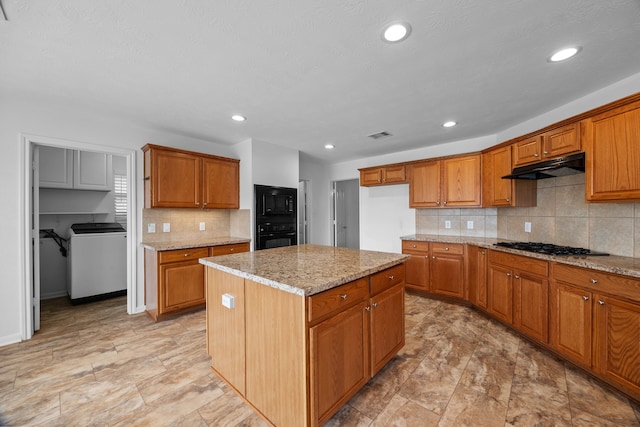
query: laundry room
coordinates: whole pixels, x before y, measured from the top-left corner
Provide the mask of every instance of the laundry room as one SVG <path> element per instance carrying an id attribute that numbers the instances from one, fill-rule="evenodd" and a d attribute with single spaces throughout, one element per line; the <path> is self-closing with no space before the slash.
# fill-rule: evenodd
<path id="1" fill-rule="evenodd" d="M 127 189 L 126 158 L 108 153 L 84 151 L 42 145 L 37 147 L 37 167 L 34 168 L 38 177 L 39 187 L 34 189 L 34 224 L 39 231 L 39 245 L 34 250 L 34 265 L 39 266 L 40 300 L 68 296 L 72 303 L 82 303 L 105 297 L 125 294 L 127 283 L 126 277 L 127 261 L 126 238 L 127 216 Z M 35 257 L 39 252 L 39 262 Z"/>

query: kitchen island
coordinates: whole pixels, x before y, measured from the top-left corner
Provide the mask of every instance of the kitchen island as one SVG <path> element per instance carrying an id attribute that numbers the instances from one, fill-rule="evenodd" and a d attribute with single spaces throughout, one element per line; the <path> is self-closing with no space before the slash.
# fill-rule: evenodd
<path id="1" fill-rule="evenodd" d="M 310 245 L 300 245 L 254 252 L 199 259 L 207 267 L 207 350 L 212 359 L 212 369 L 267 421 L 275 426 L 314 426 L 323 424 L 404 346 L 404 262 L 407 255 Z"/>

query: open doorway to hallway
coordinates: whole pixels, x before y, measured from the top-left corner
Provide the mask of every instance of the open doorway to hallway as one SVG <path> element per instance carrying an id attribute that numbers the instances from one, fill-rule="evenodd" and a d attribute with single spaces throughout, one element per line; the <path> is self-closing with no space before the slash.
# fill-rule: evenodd
<path id="1" fill-rule="evenodd" d="M 359 179 L 350 179 L 352 180 L 333 181 L 333 216 L 332 220 L 333 228 L 332 238 L 334 246 L 355 249 L 359 249 L 360 245 L 359 226 Z"/>

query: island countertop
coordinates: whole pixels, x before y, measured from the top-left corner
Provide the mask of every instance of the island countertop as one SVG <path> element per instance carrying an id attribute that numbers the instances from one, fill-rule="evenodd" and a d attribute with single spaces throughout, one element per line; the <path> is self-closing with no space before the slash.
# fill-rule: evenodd
<path id="1" fill-rule="evenodd" d="M 404 262 L 410 256 L 402 254 L 350 249 L 308 244 L 250 252 L 199 259 L 201 264 L 264 284 L 294 294 L 308 296 L 336 287 Z"/>

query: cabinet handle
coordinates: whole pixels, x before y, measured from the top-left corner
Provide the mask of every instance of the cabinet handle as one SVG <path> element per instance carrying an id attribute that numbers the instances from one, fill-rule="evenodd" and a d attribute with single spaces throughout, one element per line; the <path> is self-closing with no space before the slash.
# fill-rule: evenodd
<path id="1" fill-rule="evenodd" d="M 375 302 L 373 303 L 372 304 L 373 308 L 375 308 L 379 305 Z"/>
<path id="2" fill-rule="evenodd" d="M 341 294 L 340 297 L 342 300 L 346 300 L 347 298 L 347 294 Z"/>
<path id="3" fill-rule="evenodd" d="M 598 280 L 594 279 L 590 279 L 590 283 L 593 284 L 597 284 L 598 282 Z"/>
<path id="4" fill-rule="evenodd" d="M 582 297 L 584 301 L 588 301 L 589 299 L 589 297 L 587 296 L 582 296 Z"/>
<path id="5" fill-rule="evenodd" d="M 544 151 L 543 154 L 545 154 L 545 155 L 550 153 L 548 151 Z"/>
<path id="6" fill-rule="evenodd" d="M 366 311 L 370 311 L 371 309 L 371 307 L 370 306 L 366 306 L 365 309 Z"/>
<path id="7" fill-rule="evenodd" d="M 389 280 L 394 280 L 395 276 L 393 275 L 389 276 L 388 277 Z"/>
<path id="8" fill-rule="evenodd" d="M 514 278 L 516 279 L 520 279 L 520 276 L 519 275 L 515 275 Z"/>
<path id="9" fill-rule="evenodd" d="M 600 305 L 604 305 L 606 303 L 604 301 L 600 300 L 598 300 L 598 304 Z"/>
<path id="10" fill-rule="evenodd" d="M 506 273 L 507 278 L 508 277 L 511 277 L 512 274 L 510 273 Z"/>
<path id="11" fill-rule="evenodd" d="M 534 156 L 535 157 L 539 157 L 539 154 L 538 153 L 534 153 L 533 157 Z"/>

